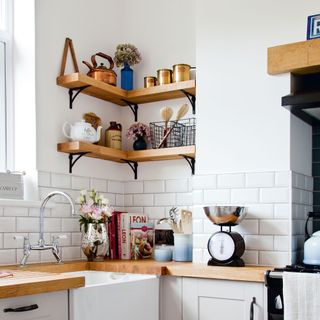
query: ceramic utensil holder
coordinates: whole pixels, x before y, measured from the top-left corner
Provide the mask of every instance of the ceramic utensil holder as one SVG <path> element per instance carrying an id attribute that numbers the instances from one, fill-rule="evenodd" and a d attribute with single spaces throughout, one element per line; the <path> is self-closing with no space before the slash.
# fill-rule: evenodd
<path id="1" fill-rule="evenodd" d="M 192 234 L 184 234 L 174 233 L 174 254 L 173 258 L 175 261 L 184 262 L 192 261 L 193 255 L 192 257 L 193 245 Z"/>

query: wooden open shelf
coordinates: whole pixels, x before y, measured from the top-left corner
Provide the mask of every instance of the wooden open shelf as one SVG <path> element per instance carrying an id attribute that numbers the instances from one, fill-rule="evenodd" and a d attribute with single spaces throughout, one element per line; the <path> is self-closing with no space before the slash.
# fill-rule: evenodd
<path id="1" fill-rule="evenodd" d="M 73 161 L 73 156 L 78 156 L 79 158 L 83 156 L 124 163 L 132 163 L 136 165 L 135 169 L 135 177 L 137 173 L 137 163 L 140 162 L 153 161 L 168 160 L 172 160 L 185 158 L 191 167 L 192 171 L 194 171 L 195 146 L 187 146 L 171 148 L 154 149 L 150 149 L 138 151 L 124 151 L 106 147 L 77 141 L 70 142 L 58 143 L 57 148 L 58 152 L 69 153 L 69 172 L 72 173 L 72 168 L 77 160 Z"/>
<path id="2" fill-rule="evenodd" d="M 268 48 L 268 74 L 273 75 L 290 72 L 297 74 L 308 74 L 313 73 L 320 72 L 320 39 L 314 39 L 305 41 L 287 44 Z"/>
<path id="3" fill-rule="evenodd" d="M 184 91 L 195 96 L 196 92 L 195 85 L 195 80 L 191 80 L 153 87 L 127 91 L 115 86 L 109 85 L 101 81 L 96 80 L 84 74 L 76 73 L 57 77 L 57 85 L 70 89 L 77 89 L 89 86 L 81 91 L 81 92 L 88 95 L 111 102 L 120 106 L 127 106 L 127 104 L 124 100 L 137 104 L 154 102 L 185 97 Z"/>

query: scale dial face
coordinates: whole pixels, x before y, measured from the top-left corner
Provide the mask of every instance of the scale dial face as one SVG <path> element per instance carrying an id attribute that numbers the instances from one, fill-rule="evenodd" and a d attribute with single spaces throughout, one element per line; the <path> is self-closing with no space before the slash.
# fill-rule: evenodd
<path id="1" fill-rule="evenodd" d="M 208 249 L 209 253 L 212 257 L 214 259 L 218 261 L 226 261 L 232 259 L 235 253 L 236 249 L 236 247 L 235 242 L 230 233 L 229 233 L 221 231 L 212 235 L 209 240 L 208 245 Z"/>

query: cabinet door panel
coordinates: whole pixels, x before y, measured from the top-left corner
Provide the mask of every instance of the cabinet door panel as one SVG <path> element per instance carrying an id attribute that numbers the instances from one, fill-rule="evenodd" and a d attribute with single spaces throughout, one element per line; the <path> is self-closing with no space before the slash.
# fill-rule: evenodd
<path id="1" fill-rule="evenodd" d="M 42 294 L 32 295 L 13 298 L 4 299 L 0 299 L 0 319 L 3 320 L 68 320 L 68 295 L 67 291 L 61 291 L 57 292 L 47 293 Z M 37 303 L 38 307 L 37 309 L 23 312 L 4 312 L 4 309 L 9 308 L 15 309 L 16 308 L 28 306 L 32 305 Z"/>
<path id="2" fill-rule="evenodd" d="M 240 300 L 226 299 L 213 298 L 207 297 L 199 297 L 199 304 L 198 311 L 200 320 L 235 320 L 233 319 L 241 320 L 245 320 L 244 316 L 245 314 L 245 302 Z"/>

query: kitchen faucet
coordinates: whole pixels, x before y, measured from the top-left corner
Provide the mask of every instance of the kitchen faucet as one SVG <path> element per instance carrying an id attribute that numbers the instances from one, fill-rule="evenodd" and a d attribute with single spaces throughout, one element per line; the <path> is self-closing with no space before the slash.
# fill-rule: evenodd
<path id="1" fill-rule="evenodd" d="M 69 202 L 71 206 L 72 214 L 73 216 L 75 213 L 75 207 L 72 198 L 67 194 L 61 191 L 53 191 L 46 196 L 43 201 L 40 208 L 40 234 L 39 239 L 37 245 L 31 245 L 28 237 L 23 237 L 24 241 L 23 251 L 24 255 L 20 263 L 21 267 L 25 265 L 32 250 L 51 250 L 58 263 L 62 263 L 63 262 L 62 258 L 60 254 L 59 243 L 59 239 L 64 239 L 67 237 L 64 235 L 58 236 L 53 238 L 53 241 L 51 245 L 46 245 L 44 238 L 44 211 L 47 203 L 52 197 L 56 195 L 60 195 L 66 198 Z M 21 237 L 15 237 L 16 240 Z"/>

